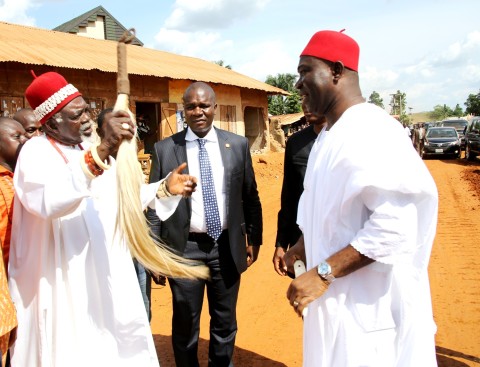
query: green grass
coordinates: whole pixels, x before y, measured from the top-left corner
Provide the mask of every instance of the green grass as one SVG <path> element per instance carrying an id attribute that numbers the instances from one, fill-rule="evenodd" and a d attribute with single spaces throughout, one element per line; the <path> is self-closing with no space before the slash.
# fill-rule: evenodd
<path id="1" fill-rule="evenodd" d="M 426 111 L 428 112 L 424 112 L 412 113 L 410 116 L 412 120 L 412 123 L 425 122 L 431 121 L 431 117 L 429 117 L 429 113 L 430 115 L 431 111 Z"/>

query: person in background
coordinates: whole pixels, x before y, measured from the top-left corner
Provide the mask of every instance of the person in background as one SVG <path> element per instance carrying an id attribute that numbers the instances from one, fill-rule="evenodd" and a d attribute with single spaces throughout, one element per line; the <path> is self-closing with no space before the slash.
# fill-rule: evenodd
<path id="1" fill-rule="evenodd" d="M 138 134 L 139 139 L 142 140 L 147 136 L 150 134 L 149 119 L 142 114 L 139 114 L 136 118 L 136 119 Z"/>
<path id="2" fill-rule="evenodd" d="M 9 252 L 10 244 L 10 236 L 12 220 L 14 191 L 13 186 L 13 176 L 19 152 L 27 140 L 23 126 L 18 121 L 5 117 L 0 117 L 0 190 L 2 194 L 0 198 L 1 228 L 0 238 L 3 251 L 3 258 L 6 268 L 8 265 Z"/>
<path id="3" fill-rule="evenodd" d="M 11 348 L 12 366 L 32 367 L 43 366 L 159 366 L 158 359 L 128 246 L 117 229 L 116 222 L 118 206 L 115 155 L 121 143 L 134 137 L 134 126 L 127 112 L 119 111 L 105 118 L 102 127 L 102 139 L 93 145 L 83 138 L 92 136 L 94 126 L 87 104 L 76 87 L 66 81 L 62 74 L 48 72 L 35 78 L 26 90 L 25 95 L 37 118 L 42 124 L 44 135 L 29 140 L 22 149 L 17 162 L 14 178 L 15 195 L 9 268 L 9 287 L 17 310 L 18 324 L 17 340 Z M 180 173 L 181 165 L 165 180 L 142 186 L 141 199 L 143 207 L 149 206 L 164 220 L 173 212 L 180 201 L 194 190 L 196 178 Z"/>
<path id="4" fill-rule="evenodd" d="M 314 34 L 301 54 L 298 66 L 299 78 L 296 85 L 310 112 L 326 117 L 327 125 L 315 142 L 310 154 L 304 181 L 304 191 L 300 199 L 297 221 L 304 235 L 284 256 L 288 269 L 292 269 L 295 259 L 305 261 L 307 271 L 292 281 L 287 291 L 287 298 L 296 313 L 304 318 L 303 367 L 332 366 L 437 366 L 435 354 L 435 332 L 427 268 L 436 231 L 438 208 L 438 195 L 435 183 L 427 168 L 411 145 L 400 124 L 384 110 L 366 101 L 361 92 L 358 73 L 359 49 L 357 42 L 342 32 L 321 31 Z"/>
<path id="5" fill-rule="evenodd" d="M 157 129 L 152 127 L 157 126 L 154 124 L 152 124 L 148 115 L 140 114 L 137 116 L 137 120 L 138 136 L 140 141 L 143 145 L 144 153 L 147 154 L 152 154 L 153 146 L 157 140 L 156 136 L 157 132 Z"/>
<path id="6" fill-rule="evenodd" d="M 403 127 L 406 135 L 407 135 L 410 140 L 411 138 L 411 132 L 410 128 L 407 123 L 403 123 Z"/>
<path id="7" fill-rule="evenodd" d="M 0 355 L 3 367 L 9 363 L 8 349 L 13 343 L 15 339 L 16 329 L 17 323 L 15 307 L 12 301 L 8 287 L 8 267 L 9 257 L 14 195 L 13 176 L 19 152 L 26 141 L 25 130 L 19 122 L 10 118 L 4 117 L 0 117 L 0 215 L 0 239 L 2 259 L 0 267 Z"/>
<path id="8" fill-rule="evenodd" d="M 8 285 L 8 280 L 7 269 L 3 260 L 0 263 L 0 311 L 1 309 L 0 318 L 0 366 L 10 366 L 10 360 L 9 349 L 14 343 L 16 336 L 17 321 L 15 305 L 12 301 Z M 0 253 L 3 258 L 3 251 L 0 245 Z"/>
<path id="9" fill-rule="evenodd" d="M 25 135 L 27 139 L 29 139 L 35 136 L 38 136 L 42 134 L 42 127 L 40 122 L 35 118 L 34 111 L 30 108 L 24 108 L 19 110 L 13 115 L 13 119 L 21 123 L 25 130 Z"/>
<path id="10" fill-rule="evenodd" d="M 97 134 L 100 138 L 101 140 L 103 137 L 103 132 L 102 127 L 103 129 L 104 120 L 111 118 L 113 114 L 113 108 L 109 107 L 102 110 L 100 112 L 97 117 Z"/>
<path id="11" fill-rule="evenodd" d="M 301 235 L 301 231 L 296 222 L 297 214 L 298 202 L 303 191 L 303 183 L 309 154 L 315 140 L 325 124 L 324 117 L 313 114 L 307 110 L 307 106 L 302 102 L 302 108 L 306 122 L 309 123 L 307 127 L 295 133 L 287 140 L 284 161 L 284 172 L 281 196 L 281 207 L 278 214 L 277 231 L 274 254 L 273 258 L 274 270 L 280 275 L 287 275 L 287 268 L 283 259 L 284 255 L 289 247 L 293 246 Z"/>
<path id="12" fill-rule="evenodd" d="M 153 150 L 150 183 L 167 176 L 177 161 L 187 161 L 189 173 L 199 178 L 198 188 L 189 199 L 181 203 L 169 219 L 160 221 L 151 216 L 152 232 L 184 257 L 200 261 L 210 268 L 211 281 L 194 281 L 169 278 L 173 299 L 172 342 L 177 367 L 190 367 L 199 366 L 197 354 L 198 347 L 200 316 L 206 287 L 210 317 L 209 366 L 231 366 L 237 330 L 236 310 L 241 274 L 256 261 L 262 241 L 262 210 L 253 169 L 248 140 L 244 137 L 213 127 L 213 121 L 217 107 L 215 93 L 207 83 L 194 82 L 185 90 L 183 97 L 184 112 L 188 128 L 156 143 Z"/>
<path id="13" fill-rule="evenodd" d="M 423 123 L 421 123 L 418 130 L 419 130 L 418 135 L 418 152 L 421 156 L 422 153 L 425 140 L 426 133 L 425 124 Z"/>

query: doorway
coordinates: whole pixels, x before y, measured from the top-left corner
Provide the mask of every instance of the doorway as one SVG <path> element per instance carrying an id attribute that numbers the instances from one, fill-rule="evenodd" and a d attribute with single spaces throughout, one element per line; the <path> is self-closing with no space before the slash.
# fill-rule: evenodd
<path id="1" fill-rule="evenodd" d="M 138 126 L 139 146 L 139 150 L 143 150 L 145 154 L 152 154 L 154 144 L 159 140 L 158 133 L 159 129 L 158 116 L 158 103 L 142 102 L 135 102 L 137 126 Z"/>
<path id="2" fill-rule="evenodd" d="M 267 143 L 265 136 L 266 132 L 266 127 L 264 119 L 263 108 L 251 107 L 246 107 L 244 111 L 245 127 L 245 136 L 248 138 L 250 150 L 253 151 L 261 150 L 266 147 Z"/>

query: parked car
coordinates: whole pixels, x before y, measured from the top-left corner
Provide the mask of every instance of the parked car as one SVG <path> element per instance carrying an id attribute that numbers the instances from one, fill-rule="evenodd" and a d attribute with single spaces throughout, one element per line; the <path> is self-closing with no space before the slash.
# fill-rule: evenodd
<path id="1" fill-rule="evenodd" d="M 424 125 L 426 131 L 428 131 L 428 129 L 435 126 L 435 122 L 425 122 Z"/>
<path id="2" fill-rule="evenodd" d="M 430 127 L 425 137 L 423 146 L 420 154 L 422 158 L 426 158 L 430 156 L 443 156 L 447 155 L 453 158 L 460 158 L 461 152 L 461 145 L 460 138 L 457 131 L 454 127 Z"/>
<path id="3" fill-rule="evenodd" d="M 460 138 L 461 142 L 461 147 L 463 151 L 465 148 L 465 142 L 464 133 L 465 129 L 468 125 L 468 121 L 464 119 L 448 119 L 442 121 L 440 126 L 445 127 L 454 127 L 456 130 Z"/>
<path id="4" fill-rule="evenodd" d="M 480 153 L 480 117 L 474 117 L 471 121 L 466 130 L 465 137 L 465 158 L 471 161 L 475 159 Z"/>

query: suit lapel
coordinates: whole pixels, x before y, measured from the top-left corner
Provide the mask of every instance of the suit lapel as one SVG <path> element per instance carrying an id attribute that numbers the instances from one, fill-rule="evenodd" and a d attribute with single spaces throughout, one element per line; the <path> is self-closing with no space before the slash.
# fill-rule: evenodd
<path id="1" fill-rule="evenodd" d="M 225 186 L 225 190 L 227 201 L 228 202 L 229 195 L 230 191 L 230 177 L 231 177 L 233 158 L 231 144 L 227 135 L 222 130 L 216 129 L 217 136 L 223 164 L 224 168 Z"/>
<path id="2" fill-rule="evenodd" d="M 186 128 L 181 134 L 177 134 L 173 139 L 175 144 L 174 145 L 174 152 L 177 162 L 177 166 L 184 162 L 188 163 L 186 149 L 186 140 L 185 142 Z M 188 166 L 187 164 L 187 167 L 184 172 L 185 173 L 189 173 Z"/>
<path id="3" fill-rule="evenodd" d="M 171 168 L 173 169 L 177 167 L 184 162 L 188 162 L 186 150 L 186 142 L 185 138 L 187 130 L 185 128 L 180 134 L 176 134 L 172 136 L 174 143 L 174 154 L 176 158 L 177 162 L 176 161 L 176 166 Z M 191 203 L 191 198 L 189 197 L 185 199 L 187 210 L 190 219 L 192 214 Z M 186 168 L 182 173 L 188 174 L 189 172 L 188 163 Z"/>

